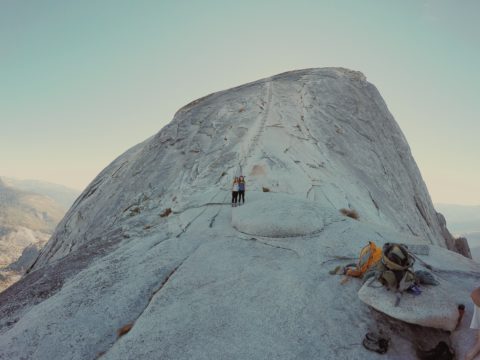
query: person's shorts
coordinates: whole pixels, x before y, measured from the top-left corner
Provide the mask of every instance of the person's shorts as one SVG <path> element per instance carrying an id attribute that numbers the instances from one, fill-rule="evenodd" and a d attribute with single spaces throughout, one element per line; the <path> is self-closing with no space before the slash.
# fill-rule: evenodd
<path id="1" fill-rule="evenodd" d="M 478 306 L 474 304 L 474 311 L 470 327 L 472 329 L 480 329 L 480 309 Z"/>

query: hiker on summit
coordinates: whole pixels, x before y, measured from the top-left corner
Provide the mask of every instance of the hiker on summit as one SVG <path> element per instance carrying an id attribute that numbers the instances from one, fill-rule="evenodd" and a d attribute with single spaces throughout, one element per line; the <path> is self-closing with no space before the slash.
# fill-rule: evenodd
<path id="1" fill-rule="evenodd" d="M 474 304 L 474 311 L 471 323 L 470 328 L 477 330 L 476 342 L 469 352 L 468 352 L 464 360 L 471 360 L 475 359 L 480 352 L 480 286 L 472 291 L 471 296 L 472 300 Z"/>
<path id="2" fill-rule="evenodd" d="M 240 176 L 239 179 L 239 187 L 238 198 L 238 202 L 240 205 L 240 200 L 243 204 L 245 201 L 245 180 L 244 176 Z"/>
<path id="3" fill-rule="evenodd" d="M 235 177 L 233 182 L 232 191 L 232 207 L 235 207 L 237 203 L 238 194 L 239 188 L 239 181 L 238 177 Z"/>

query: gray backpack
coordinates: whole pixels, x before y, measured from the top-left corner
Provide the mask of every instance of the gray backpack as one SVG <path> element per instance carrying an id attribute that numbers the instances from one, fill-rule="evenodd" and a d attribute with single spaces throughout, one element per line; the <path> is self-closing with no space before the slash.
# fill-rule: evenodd
<path id="1" fill-rule="evenodd" d="M 412 269 L 414 262 L 414 258 L 409 253 L 406 247 L 403 245 L 395 243 L 386 243 L 383 247 L 383 253 L 381 261 L 378 262 L 376 271 L 378 280 L 390 290 L 402 292 L 408 289 L 412 286 L 416 284 L 416 276 Z"/>

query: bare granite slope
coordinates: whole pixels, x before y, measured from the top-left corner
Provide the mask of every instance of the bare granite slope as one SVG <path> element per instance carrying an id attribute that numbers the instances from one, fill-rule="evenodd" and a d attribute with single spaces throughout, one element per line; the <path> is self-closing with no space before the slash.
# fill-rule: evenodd
<path id="1" fill-rule="evenodd" d="M 423 261 L 432 263 L 437 274 L 452 291 L 452 303 L 465 301 L 480 269 L 477 263 L 446 249 L 454 249 L 453 239 L 435 210 L 404 136 L 375 87 L 360 73 L 338 67 L 293 71 L 206 96 L 180 109 L 171 122 L 157 134 L 119 156 L 93 180 L 68 212 L 24 278 L 0 295 L 0 359 L 98 359 L 336 359 L 415 358 L 415 345 L 430 347 L 440 339 L 448 340 L 460 354 L 472 339 L 466 333 L 456 337 L 441 330 L 410 325 L 372 310 L 356 297 L 362 283 L 354 279 L 342 286 L 339 277 L 328 275 L 328 270 L 342 263 L 341 257 L 353 258 L 369 239 L 381 244 L 390 241 L 429 245 L 432 251 Z M 388 354 L 381 356 L 369 352 L 360 346 L 364 333 L 379 328 L 394 338 Z M 233 176 L 243 173 L 247 180 L 247 204 L 237 208 L 230 207 L 230 185 Z M 354 208 L 360 215 L 359 222 L 341 215 L 340 208 Z M 126 325 L 131 330 L 120 338 L 116 331 Z M 426 294 L 417 311 L 432 302 Z M 471 306 L 467 304 L 466 316 L 471 316 Z"/>

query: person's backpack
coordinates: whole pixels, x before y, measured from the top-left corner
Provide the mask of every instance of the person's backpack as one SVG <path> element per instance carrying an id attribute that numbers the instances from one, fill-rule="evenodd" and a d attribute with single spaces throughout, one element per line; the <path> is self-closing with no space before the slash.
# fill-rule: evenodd
<path id="1" fill-rule="evenodd" d="M 408 289 L 412 286 L 416 284 L 416 278 L 415 273 L 411 270 L 414 263 L 414 258 L 409 253 L 405 245 L 394 243 L 386 243 L 383 248 L 383 255 L 381 259 L 377 264 L 377 275 L 380 282 L 389 289 L 402 292 Z"/>
<path id="2" fill-rule="evenodd" d="M 369 244 L 362 248 L 359 255 L 359 259 L 357 263 L 354 268 L 348 269 L 346 270 L 345 274 L 349 276 L 357 277 L 361 277 L 382 258 L 382 249 L 373 242 L 369 241 Z"/>

